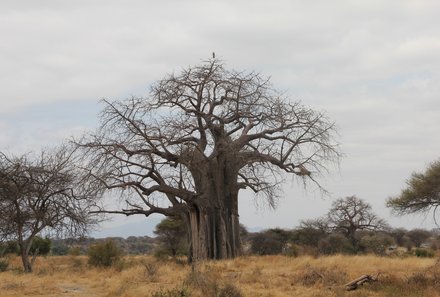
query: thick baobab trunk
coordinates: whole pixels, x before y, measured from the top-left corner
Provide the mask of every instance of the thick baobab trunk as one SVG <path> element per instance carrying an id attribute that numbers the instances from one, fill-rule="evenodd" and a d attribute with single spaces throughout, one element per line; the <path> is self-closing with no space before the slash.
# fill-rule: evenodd
<path id="1" fill-rule="evenodd" d="M 241 253 L 241 246 L 239 232 L 238 197 L 237 176 L 237 170 L 233 167 L 235 163 L 217 159 L 215 162 L 211 162 L 205 169 L 200 168 L 195 178 L 196 187 L 201 195 L 195 203 L 189 206 L 187 217 L 189 227 L 190 245 L 190 261 L 194 261 L 208 259 L 222 259 L 235 257 Z"/>
<path id="2" fill-rule="evenodd" d="M 239 234 L 239 220 L 237 212 L 226 208 L 221 209 L 211 208 L 203 208 L 195 206 L 189 211 L 190 237 L 190 261 L 210 259 L 219 259 L 232 258 L 240 254 L 241 248 Z"/>
<path id="3" fill-rule="evenodd" d="M 215 131 L 214 136 L 216 145 L 209 157 L 205 156 L 199 148 L 187 153 L 188 167 L 193 177 L 195 190 L 198 196 L 188 203 L 186 217 L 189 228 L 190 255 L 188 260 L 195 261 L 209 259 L 223 259 L 235 257 L 241 253 L 241 247 L 239 231 L 238 198 L 239 187 L 238 179 L 241 163 L 230 136 L 226 135 L 220 126 L 212 127 Z"/>

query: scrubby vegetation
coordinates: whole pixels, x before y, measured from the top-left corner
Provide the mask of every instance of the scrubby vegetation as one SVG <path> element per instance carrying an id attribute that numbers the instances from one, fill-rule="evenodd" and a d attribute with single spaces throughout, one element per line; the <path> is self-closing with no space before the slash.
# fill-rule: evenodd
<path id="1" fill-rule="evenodd" d="M 105 241 L 91 246 L 88 251 L 88 263 L 93 266 L 98 267 L 109 267 L 116 264 L 121 259 L 122 253 L 121 249 L 111 240 Z"/>
<path id="2" fill-rule="evenodd" d="M 218 297 L 265 296 L 282 297 L 287 296 L 312 297 L 355 297 L 382 296 L 411 297 L 421 296 L 428 297 L 438 296 L 440 288 L 440 264 L 438 258 L 419 258 L 414 256 L 400 257 L 381 257 L 370 255 L 337 255 L 317 257 L 308 256 L 290 257 L 278 256 L 251 256 L 228 260 L 203 262 L 194 266 L 171 259 L 160 261 L 151 256 L 124 256 L 124 267 L 97 268 L 87 265 L 87 256 L 57 256 L 37 258 L 34 273 L 30 274 L 20 273 L 20 258 L 11 256 L 8 271 L 0 273 L 0 296 L 98 296 L 114 297 L 118 296 L 173 297 Z M 378 281 L 366 284 L 353 292 L 345 291 L 344 284 L 364 274 L 378 275 Z"/>

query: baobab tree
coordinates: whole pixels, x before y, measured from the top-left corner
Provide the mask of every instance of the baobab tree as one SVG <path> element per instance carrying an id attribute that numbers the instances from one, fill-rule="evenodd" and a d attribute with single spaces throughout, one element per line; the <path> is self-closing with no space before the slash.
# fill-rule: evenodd
<path id="1" fill-rule="evenodd" d="M 323 114 L 310 109 L 297 102 L 293 103 L 273 89 L 269 80 L 256 73 L 247 73 L 227 70 L 221 61 L 213 59 L 194 67 L 189 67 L 177 75 L 171 74 L 154 84 L 147 98 L 134 98 L 112 102 L 104 100 L 105 107 L 101 114 L 101 126 L 96 132 L 75 142 L 84 149 L 84 154 L 90 161 L 88 168 L 91 176 L 100 181 L 107 189 L 121 189 L 126 203 L 123 209 L 97 209 L 101 212 L 129 215 L 141 214 L 147 216 L 157 213 L 167 216 L 180 216 L 187 222 L 190 242 L 190 260 L 230 258 L 240 254 L 238 199 L 240 189 L 248 189 L 266 196 L 270 205 L 274 205 L 278 186 L 284 176 L 282 172 L 295 175 L 307 180 L 316 181 L 315 177 L 327 169 L 329 164 L 338 160 L 339 154 L 334 138 L 334 124 Z"/>
<path id="2" fill-rule="evenodd" d="M 378 217 L 372 210 L 371 205 L 370 205 L 361 199 L 355 196 L 351 196 L 339 199 L 333 202 L 332 206 L 328 213 L 328 218 L 329 226 L 335 231 L 340 232 L 349 239 L 355 251 L 358 251 L 359 245 L 358 239 L 356 237 L 356 232 L 363 230 L 382 230 L 388 227 L 387 226 L 386 222 Z"/>
<path id="3" fill-rule="evenodd" d="M 95 203 L 99 188 L 87 182 L 83 172 L 76 167 L 71 150 L 65 147 L 53 150 L 46 150 L 38 155 L 27 154 L 19 156 L 11 156 L 0 152 L 0 239 L 17 241 L 24 271 L 31 272 L 34 260 L 38 253 L 38 249 L 31 254 L 32 243 L 41 232 L 51 233 L 60 236 L 66 235 L 71 236 L 83 235 L 97 221 L 89 215 L 89 210 Z"/>

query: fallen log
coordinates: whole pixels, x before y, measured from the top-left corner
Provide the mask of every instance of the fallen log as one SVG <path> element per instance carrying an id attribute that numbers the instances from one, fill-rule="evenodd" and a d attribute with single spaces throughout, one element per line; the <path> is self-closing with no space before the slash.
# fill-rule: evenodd
<path id="1" fill-rule="evenodd" d="M 378 273 L 375 277 L 370 275 L 363 275 L 356 279 L 344 285 L 347 291 L 355 290 L 361 285 L 362 285 L 367 282 L 373 282 L 378 280 L 378 277 L 380 273 Z"/>

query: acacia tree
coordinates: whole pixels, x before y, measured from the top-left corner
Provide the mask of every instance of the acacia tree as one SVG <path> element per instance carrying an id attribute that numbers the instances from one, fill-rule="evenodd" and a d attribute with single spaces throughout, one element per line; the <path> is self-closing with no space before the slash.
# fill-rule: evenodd
<path id="1" fill-rule="evenodd" d="M 340 232 L 346 236 L 351 242 L 355 251 L 357 251 L 359 247 L 359 243 L 356 237 L 356 233 L 361 230 L 372 230 L 372 231 L 384 229 L 388 226 L 385 221 L 374 214 L 370 205 L 354 195 L 349 197 L 343 198 L 334 201 L 331 208 L 328 213 L 328 221 L 331 228 L 335 231 Z"/>
<path id="2" fill-rule="evenodd" d="M 226 70 L 221 61 L 214 59 L 197 66 L 188 68 L 177 75 L 172 74 L 154 84 L 148 98 L 135 98 L 114 102 L 104 101 L 105 107 L 101 115 L 102 124 L 97 132 L 77 142 L 85 151 L 90 160 L 89 170 L 91 175 L 102 182 L 107 189 L 123 189 L 126 206 L 122 209 L 101 209 L 97 211 L 127 215 L 160 213 L 166 216 L 181 216 L 187 222 L 190 240 L 190 260 L 230 258 L 240 254 L 238 194 L 241 189 L 250 189 L 256 193 L 265 194 L 270 204 L 274 206 L 277 186 L 282 178 L 281 172 L 294 174 L 308 180 L 314 180 L 314 176 L 339 157 L 338 148 L 334 141 L 334 125 L 322 114 L 305 107 L 298 103 L 292 103 L 272 88 L 268 80 L 256 73 L 239 72 Z"/>
<path id="3" fill-rule="evenodd" d="M 166 250 L 171 256 L 176 257 L 180 249 L 182 249 L 183 243 L 187 237 L 187 233 L 185 224 L 180 217 L 171 217 L 163 219 L 159 224 L 157 224 L 154 232 L 158 237 L 163 246 Z"/>
<path id="4" fill-rule="evenodd" d="M 440 161 L 437 161 L 430 164 L 424 173 L 413 173 L 411 177 L 407 182 L 407 188 L 401 191 L 400 195 L 389 198 L 387 202 L 387 206 L 390 207 L 399 214 L 408 214 L 420 212 L 428 212 L 432 209 L 434 220 L 435 220 L 436 211 L 440 204 Z"/>
<path id="5" fill-rule="evenodd" d="M 72 152 L 65 147 L 52 151 L 47 150 L 36 156 L 27 155 L 17 156 L 8 156 L 0 152 L 0 238 L 7 240 L 17 240 L 23 267 L 25 272 L 32 272 L 32 268 L 35 257 L 38 253 L 38 249 L 32 252 L 32 243 L 41 232 L 51 232 L 59 236 L 66 235 L 76 236 L 84 234 L 89 226 L 96 221 L 89 216 L 88 212 L 97 194 L 96 187 L 86 182 L 82 175 L 82 172 L 73 165 Z"/>

